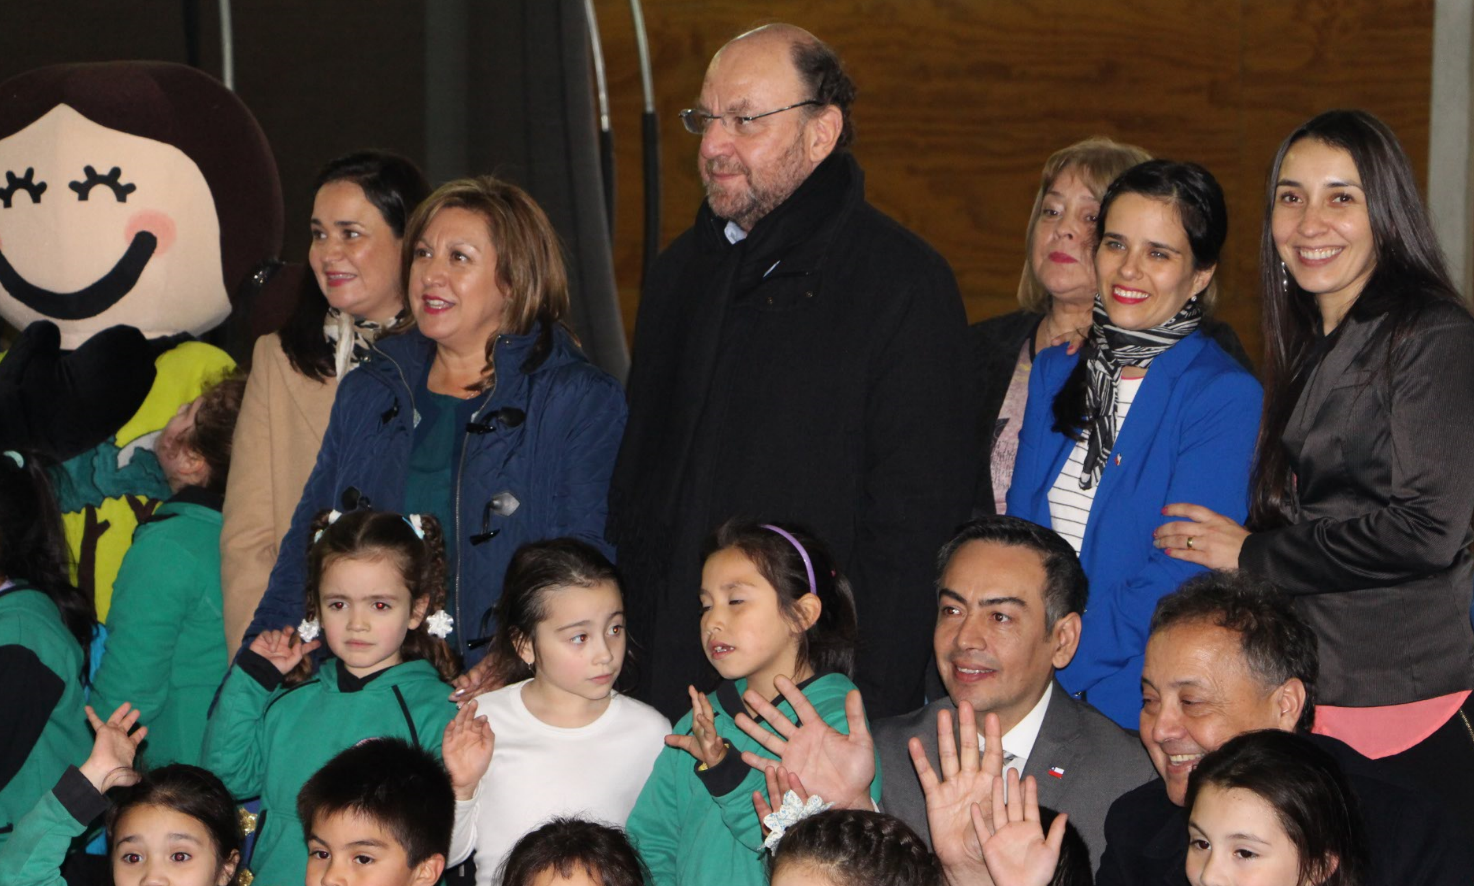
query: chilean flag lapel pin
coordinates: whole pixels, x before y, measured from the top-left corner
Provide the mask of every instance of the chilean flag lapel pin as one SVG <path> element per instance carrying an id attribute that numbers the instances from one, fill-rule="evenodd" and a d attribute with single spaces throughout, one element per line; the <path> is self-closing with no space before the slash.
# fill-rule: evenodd
<path id="1" fill-rule="evenodd" d="M 1062 779 L 1064 775 L 1064 769 L 1057 766 L 1048 768 L 1048 773 L 1051 777 Z"/>

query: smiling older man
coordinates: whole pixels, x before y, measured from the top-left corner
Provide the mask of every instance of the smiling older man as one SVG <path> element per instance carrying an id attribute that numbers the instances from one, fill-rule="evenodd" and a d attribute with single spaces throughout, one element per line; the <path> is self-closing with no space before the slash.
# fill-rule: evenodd
<path id="1" fill-rule="evenodd" d="M 1216 572 L 1195 578 L 1159 602 L 1152 620 L 1142 679 L 1141 739 L 1161 777 L 1126 794 L 1112 805 L 1105 824 L 1107 847 L 1096 879 L 1097 886 L 1133 886 L 1186 883 L 1187 813 L 1183 807 L 1189 775 L 1202 756 L 1242 733 L 1265 729 L 1308 731 L 1313 723 L 1318 661 L 1316 637 L 1281 594 L 1248 574 Z M 1320 735 L 1310 739 L 1337 759 L 1358 799 L 1372 856 L 1374 883 L 1401 886 L 1468 883 L 1472 869 L 1466 840 L 1456 840 L 1448 815 L 1428 798 L 1374 777 L 1368 760 L 1343 743 Z"/>
<path id="2" fill-rule="evenodd" d="M 681 115 L 688 131 L 700 136 L 698 164 L 707 195 L 692 228 L 676 239 L 655 265 L 641 295 L 628 388 L 630 415 L 611 489 L 609 526 L 624 574 L 631 633 L 644 644 L 642 694 L 673 718 L 690 706 L 685 690 L 707 667 L 698 638 L 697 600 L 703 541 L 734 514 L 803 523 L 828 543 L 853 586 L 862 637 L 856 679 L 872 712 L 898 714 L 921 703 L 931 618 L 931 553 L 967 515 L 980 454 L 974 451 L 965 314 L 950 267 L 932 248 L 866 201 L 864 175 L 851 153 L 853 85 L 831 47 L 793 25 L 768 25 L 730 41 L 712 59 L 697 103 Z"/>

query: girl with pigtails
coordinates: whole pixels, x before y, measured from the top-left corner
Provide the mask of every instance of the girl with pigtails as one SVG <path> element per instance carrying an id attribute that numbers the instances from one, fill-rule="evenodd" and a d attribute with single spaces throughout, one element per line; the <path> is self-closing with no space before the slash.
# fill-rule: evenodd
<path id="1" fill-rule="evenodd" d="M 433 516 L 359 510 L 348 513 L 321 512 L 310 526 L 304 618 L 299 626 L 263 632 L 243 650 L 230 670 L 210 719 L 205 740 L 205 766 L 217 773 L 236 798 L 261 797 L 257 843 L 247 865 L 259 883 L 293 883 L 305 880 L 307 857 L 295 804 L 298 791 L 311 775 L 337 753 L 367 738 L 400 737 L 439 755 L 444 731 L 457 709 L 446 699 L 460 664 L 444 640 L 453 626 L 444 608 L 445 578 L 444 544 L 440 524 Z M 325 644 L 331 654 L 314 668 L 311 652 Z"/>

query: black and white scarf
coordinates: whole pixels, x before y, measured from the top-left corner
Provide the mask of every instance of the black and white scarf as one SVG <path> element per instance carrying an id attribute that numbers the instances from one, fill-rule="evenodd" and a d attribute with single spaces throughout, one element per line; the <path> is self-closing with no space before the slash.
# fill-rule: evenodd
<path id="1" fill-rule="evenodd" d="M 1093 313 L 1090 352 L 1087 356 L 1087 407 L 1089 419 L 1087 446 L 1079 482 L 1081 489 L 1092 489 L 1099 481 L 1107 458 L 1114 447 L 1116 435 L 1116 395 L 1125 366 L 1146 367 L 1158 356 L 1197 329 L 1203 315 L 1200 301 L 1195 295 L 1172 317 L 1160 325 L 1144 330 L 1131 330 L 1112 325 L 1101 298 L 1097 292 Z"/>
<path id="2" fill-rule="evenodd" d="M 358 365 L 368 356 L 371 346 L 385 331 L 399 329 L 409 318 L 409 309 L 403 309 L 387 324 L 381 324 L 371 320 L 358 318 L 331 306 L 324 319 L 324 334 L 327 341 L 334 346 L 335 377 L 341 379 L 348 370 Z"/>

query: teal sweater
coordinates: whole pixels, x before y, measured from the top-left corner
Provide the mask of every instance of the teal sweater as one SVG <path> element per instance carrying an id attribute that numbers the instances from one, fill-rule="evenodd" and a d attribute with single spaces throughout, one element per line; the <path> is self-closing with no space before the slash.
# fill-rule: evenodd
<path id="1" fill-rule="evenodd" d="M 724 683 L 710 697 L 718 733 L 732 746 L 720 765 L 698 774 L 696 760 L 683 749 L 668 747 L 661 752 L 625 826 L 648 867 L 655 886 L 704 886 L 711 884 L 764 886 L 767 882 L 761 826 L 750 799 L 754 790 L 766 791 L 765 776 L 743 763 L 739 754 L 746 749 L 766 758 L 773 756 L 737 727 L 728 712 L 742 711 L 741 694 L 747 682 Z M 848 733 L 843 700 L 854 684 L 842 674 L 827 673 L 806 682 L 800 687 L 826 724 Z M 674 727 L 677 734 L 690 734 L 692 717 L 689 713 Z M 877 756 L 877 775 L 871 785 L 871 797 L 879 801 L 881 781 Z M 791 720 L 797 719 L 786 699 L 774 703 Z"/>
<path id="2" fill-rule="evenodd" d="M 108 801 L 76 768 L 68 767 L 51 792 L 46 793 L 34 807 L 16 824 L 12 839 L 0 851 L 0 884 L 7 886 L 66 886 L 60 870 L 72 841 L 83 834 L 89 824 L 109 806 Z"/>
<path id="3" fill-rule="evenodd" d="M 9 684 L 5 696 L 23 704 L 15 695 L 33 697 L 50 706 L 49 712 L 37 708 L 23 712 L 11 710 L 0 716 L 0 748 L 11 763 L 13 754 L 24 753 L 24 761 L 0 788 L 0 847 L 5 844 L 14 825 L 48 792 L 68 766 L 83 763 L 90 751 L 92 742 L 85 715 L 81 678 L 84 650 L 66 628 L 55 605 L 46 594 L 17 582 L 17 586 L 0 593 L 0 677 Z"/>
<path id="4" fill-rule="evenodd" d="M 125 700 L 142 712 L 140 719 L 150 732 L 142 748 L 142 758 L 151 769 L 173 762 L 199 765 L 208 709 L 227 668 L 222 609 L 220 543 L 221 523 L 220 496 L 190 486 L 168 501 L 137 531 L 114 583 L 105 652 L 92 684 L 92 706 L 104 718 Z"/>
<path id="5" fill-rule="evenodd" d="M 256 843 L 248 865 L 259 885 L 296 884 L 305 882 L 307 852 L 296 810 L 297 794 L 309 777 L 338 753 L 370 737 L 396 737 L 411 741 L 439 756 L 444 729 L 457 711 L 448 698 L 450 690 L 427 661 L 410 661 L 379 672 L 365 683 L 339 669 L 337 660 L 327 659 L 313 678 L 292 689 L 279 688 L 280 674 L 268 661 L 246 649 L 230 670 L 207 727 L 204 745 L 205 767 L 216 773 L 236 798 L 261 797 Z"/>

